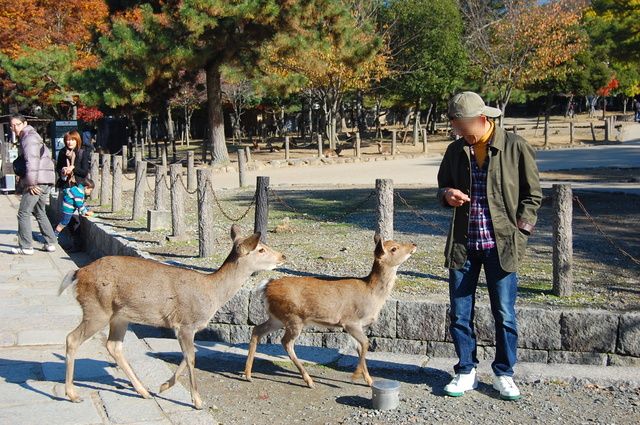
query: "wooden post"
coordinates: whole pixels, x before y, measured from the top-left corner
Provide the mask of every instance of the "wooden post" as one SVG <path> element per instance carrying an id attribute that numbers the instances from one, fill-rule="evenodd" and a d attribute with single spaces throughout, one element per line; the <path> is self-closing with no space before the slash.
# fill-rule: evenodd
<path id="1" fill-rule="evenodd" d="M 112 196 L 111 211 L 116 212 L 122 209 L 122 183 L 123 165 L 122 167 L 123 160 L 123 156 L 113 155 L 113 167 L 112 190 Z"/>
<path id="2" fill-rule="evenodd" d="M 360 134 L 361 133 L 357 132 L 355 134 L 356 139 L 355 142 L 355 154 L 357 158 L 361 158 L 361 143 Z"/>
<path id="3" fill-rule="evenodd" d="M 570 145 L 573 145 L 574 143 L 574 123 L 572 120 L 569 124 L 570 141 Z"/>
<path id="4" fill-rule="evenodd" d="M 133 205 L 133 218 L 134 220 L 145 217 L 144 203 L 144 199 L 146 183 L 145 181 L 146 177 L 147 165 L 146 161 L 136 161 L 135 176 L 134 196 Z"/>
<path id="5" fill-rule="evenodd" d="M 135 161 L 134 163 L 136 168 L 138 162 L 142 161 L 142 153 L 144 153 L 140 150 L 136 149 L 135 154 Z"/>
<path id="6" fill-rule="evenodd" d="M 393 129 L 391 130 L 392 134 L 391 153 L 392 156 L 395 156 L 397 148 L 397 130 Z"/>
<path id="7" fill-rule="evenodd" d="M 154 190 L 155 194 L 154 199 L 154 210 L 159 211 L 168 211 L 168 201 L 169 197 L 168 190 L 167 185 L 168 187 L 167 167 L 164 165 L 157 165 L 155 169 L 155 181 Z"/>
<path id="8" fill-rule="evenodd" d="M 90 172 L 89 177 L 94 180 L 96 187 L 99 183 L 99 174 L 100 154 L 95 152 L 91 154 Z"/>
<path id="9" fill-rule="evenodd" d="M 604 142 L 609 142 L 610 133 L 609 132 L 610 128 L 609 124 L 609 120 L 606 118 L 605 117 L 604 124 Z"/>
<path id="10" fill-rule="evenodd" d="M 548 116 L 545 116 L 544 125 L 544 147 L 548 147 L 549 139 L 549 121 Z"/>
<path id="11" fill-rule="evenodd" d="M 122 159 L 121 163 L 123 173 L 127 173 L 126 172 L 128 168 L 128 158 L 129 160 L 128 151 L 128 146 L 123 144 L 122 149 Z"/>
<path id="12" fill-rule="evenodd" d="M 154 141 L 155 147 L 155 158 L 158 158 L 160 155 L 160 149 L 158 140 L 156 140 Z"/>
<path id="13" fill-rule="evenodd" d="M 590 126 L 592 137 L 593 142 L 595 143 L 596 141 L 596 136 L 595 132 L 594 123 L 592 122 L 590 122 Z"/>
<path id="14" fill-rule="evenodd" d="M 427 145 L 428 135 L 427 130 L 426 128 L 422 130 L 423 134 L 423 153 L 427 153 Z"/>
<path id="15" fill-rule="evenodd" d="M 184 190 L 180 181 L 183 166 L 180 164 L 171 164 L 170 167 L 171 195 L 171 206 L 172 228 L 172 232 L 171 239 L 179 239 L 185 236 L 184 205 Z"/>
<path id="16" fill-rule="evenodd" d="M 112 187 L 111 174 L 111 154 L 102 154 L 102 162 L 100 192 L 100 206 L 105 205 L 111 203 L 111 191 Z"/>
<path id="17" fill-rule="evenodd" d="M 212 178 L 213 174 L 210 168 L 197 170 L 198 217 L 198 229 L 199 251 L 199 257 L 209 257 L 213 255 L 215 246 L 214 229 L 214 204 L 212 182 Z"/>
<path id="18" fill-rule="evenodd" d="M 175 138 L 172 138 L 170 144 L 171 142 L 172 150 L 172 162 L 176 162 L 177 161 L 176 142 Z"/>
<path id="19" fill-rule="evenodd" d="M 266 243 L 268 220 L 268 215 L 269 209 L 268 202 L 269 176 L 258 176 L 256 183 L 256 196 L 255 209 L 254 232 L 261 232 L 261 242 Z"/>
<path id="20" fill-rule="evenodd" d="M 317 141 L 318 157 L 321 158 L 323 157 L 323 143 L 322 136 L 319 132 L 317 136 Z"/>
<path id="21" fill-rule="evenodd" d="M 249 146 L 247 146 L 244 148 L 244 152 L 246 160 L 246 164 L 249 164 L 251 161 L 251 151 Z"/>
<path id="22" fill-rule="evenodd" d="M 573 277 L 572 274 L 573 254 L 572 237 L 572 217 L 573 201 L 571 184 L 553 184 L 553 293 L 558 296 L 568 296 L 572 294 Z"/>
<path id="23" fill-rule="evenodd" d="M 376 234 L 380 236 L 383 240 L 388 240 L 393 239 L 394 194 L 393 184 L 393 180 L 389 179 L 376 179 L 376 195 L 377 203 L 376 226 Z"/>
<path id="24" fill-rule="evenodd" d="M 290 141 L 289 136 L 285 136 L 285 159 L 287 162 L 290 158 Z"/>
<path id="25" fill-rule="evenodd" d="M 167 150 L 166 146 L 163 146 L 161 152 L 161 164 L 165 167 L 167 167 L 168 162 L 167 159 Z"/>
<path id="26" fill-rule="evenodd" d="M 239 182 L 239 186 L 242 188 L 246 186 L 246 160 L 244 152 L 240 149 L 238 151 L 237 149 L 238 164 Z"/>
<path id="27" fill-rule="evenodd" d="M 189 192 L 193 192 L 196 187 L 196 171 L 194 161 L 195 154 L 191 150 L 187 152 L 187 187 Z"/>

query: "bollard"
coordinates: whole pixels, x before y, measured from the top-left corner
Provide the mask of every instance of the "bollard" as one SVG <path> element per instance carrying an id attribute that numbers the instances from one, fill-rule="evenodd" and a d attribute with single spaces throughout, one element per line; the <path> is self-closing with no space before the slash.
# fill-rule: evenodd
<path id="1" fill-rule="evenodd" d="M 317 136 L 317 141 L 318 157 L 321 158 L 323 157 L 323 143 L 322 136 L 319 132 Z"/>
<path id="2" fill-rule="evenodd" d="M 594 123 L 592 122 L 590 122 L 590 126 L 592 137 L 593 142 L 595 143 L 596 141 L 596 136 L 595 132 Z"/>
<path id="3" fill-rule="evenodd" d="M 144 217 L 144 198 L 146 182 L 144 181 L 146 178 L 147 163 L 143 161 L 136 162 L 135 175 L 134 197 L 133 204 L 133 219 L 135 220 Z"/>
<path id="4" fill-rule="evenodd" d="M 423 150 L 422 148 L 423 153 L 427 153 L 427 140 L 428 134 L 427 135 L 427 130 L 426 128 L 422 130 L 423 134 Z"/>
<path id="5" fill-rule="evenodd" d="M 111 191 L 112 187 L 111 174 L 111 154 L 102 154 L 102 165 L 100 183 L 100 206 L 105 205 L 111 203 Z"/>
<path id="6" fill-rule="evenodd" d="M 214 223 L 214 211 L 213 207 L 214 203 L 212 181 L 213 174 L 210 168 L 197 170 L 198 215 L 198 229 L 199 251 L 199 257 L 209 257 L 214 254 L 215 242 L 213 221 Z"/>
<path id="7" fill-rule="evenodd" d="M 573 145 L 574 143 L 574 123 L 572 120 L 569 124 L 569 131 L 570 141 L 570 145 Z"/>
<path id="8" fill-rule="evenodd" d="M 128 158 L 129 160 L 128 153 L 128 146 L 123 144 L 122 149 L 122 162 L 121 160 L 122 166 L 122 173 L 126 173 L 126 172 L 128 168 Z"/>
<path id="9" fill-rule="evenodd" d="M 394 205 L 394 198 L 393 179 L 376 179 L 376 195 L 377 203 L 376 226 L 376 234 L 380 236 L 383 240 L 389 240 L 393 239 L 393 227 Z"/>
<path id="10" fill-rule="evenodd" d="M 246 160 L 246 164 L 249 164 L 251 161 L 251 151 L 249 146 L 247 146 L 244 148 L 244 152 Z"/>
<path id="11" fill-rule="evenodd" d="M 171 198 L 171 208 L 172 230 L 172 235 L 166 239 L 173 240 L 178 240 L 184 237 L 186 228 L 184 217 L 185 219 L 184 208 L 184 190 L 180 181 L 183 166 L 180 164 L 171 164 L 170 166 Z"/>
<path id="12" fill-rule="evenodd" d="M 269 176 L 258 176 L 256 183 L 255 220 L 254 218 L 254 232 L 261 232 L 261 242 L 266 243 L 268 219 L 268 211 L 269 209 L 268 204 Z"/>
<path id="13" fill-rule="evenodd" d="M 112 196 L 111 211 L 116 212 L 122 209 L 122 179 L 123 169 L 122 171 L 123 156 L 113 155 L 113 165 L 112 188 Z"/>
<path id="14" fill-rule="evenodd" d="M 572 272 L 573 257 L 572 234 L 572 219 L 573 201 L 571 185 L 567 184 L 553 184 L 553 294 L 559 296 L 570 296 L 572 292 L 573 279 Z"/>
<path id="15" fill-rule="evenodd" d="M 243 151 L 239 149 L 237 152 L 238 160 L 239 185 L 242 188 L 246 186 L 246 161 L 245 156 Z"/>
<path id="16" fill-rule="evenodd" d="M 394 156 L 395 156 L 397 148 L 397 135 L 396 137 L 397 130 L 393 129 L 392 132 L 392 138 L 391 151 L 392 149 L 391 155 Z"/>
<path id="17" fill-rule="evenodd" d="M 287 160 L 287 162 L 290 158 L 290 141 L 289 136 L 285 136 L 285 160 Z"/>
<path id="18" fill-rule="evenodd" d="M 361 158 L 361 143 L 360 134 L 361 133 L 357 132 L 355 134 L 356 139 L 355 144 L 355 154 L 357 158 Z"/>
<path id="19" fill-rule="evenodd" d="M 167 167 L 163 165 L 157 165 L 155 170 L 154 199 L 154 210 L 161 210 L 168 211 L 168 203 L 169 197 L 167 185 L 168 178 L 166 174 L 167 170 Z"/>
<path id="20" fill-rule="evenodd" d="M 187 151 L 187 188 L 189 192 L 193 192 L 195 190 L 197 182 L 196 181 L 196 172 L 194 160 L 195 154 L 193 151 Z"/>

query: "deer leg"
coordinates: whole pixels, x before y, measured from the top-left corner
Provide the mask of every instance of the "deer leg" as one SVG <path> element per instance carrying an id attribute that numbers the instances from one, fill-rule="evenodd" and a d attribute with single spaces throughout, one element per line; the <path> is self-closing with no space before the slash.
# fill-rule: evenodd
<path id="1" fill-rule="evenodd" d="M 369 374 L 366 364 L 366 354 L 368 350 L 369 344 L 368 339 L 360 326 L 351 325 L 349 326 L 345 326 L 345 330 L 354 338 L 356 339 L 360 346 L 359 353 L 359 362 L 357 367 L 352 376 L 353 381 L 361 376 L 363 376 L 368 385 L 371 386 L 373 381 Z"/>
<path id="2" fill-rule="evenodd" d="M 114 359 L 119 367 L 126 374 L 134 388 L 143 398 L 147 399 L 151 398 L 149 393 L 135 373 L 124 356 L 122 347 L 124 338 L 128 327 L 128 322 L 115 319 L 110 322 L 110 329 L 108 338 L 106 345 L 107 350 Z"/>
<path id="3" fill-rule="evenodd" d="M 302 324 L 295 324 L 293 325 L 287 325 L 284 335 L 282 339 L 282 344 L 287 352 L 290 358 L 298 369 L 309 388 L 314 388 L 314 385 L 313 381 L 304 368 L 302 364 L 299 360 L 294 350 L 294 345 L 295 341 L 300 334 L 303 328 Z"/>
<path id="4" fill-rule="evenodd" d="M 182 349 L 185 362 L 189 371 L 192 400 L 195 408 L 199 410 L 202 409 L 202 401 L 197 388 L 195 373 L 195 350 L 193 341 L 195 334 L 194 330 L 187 328 L 180 328 L 177 334 L 180 345 Z"/>
<path id="5" fill-rule="evenodd" d="M 73 331 L 69 333 L 66 339 L 66 365 L 65 388 L 65 392 L 71 401 L 76 402 L 80 402 L 83 400 L 77 394 L 73 383 L 75 359 L 77 351 L 81 344 L 91 337 L 108 323 L 108 318 L 103 316 L 99 317 L 93 317 L 90 319 L 86 318 L 92 316 L 88 314 L 83 316 L 83 320 Z"/>
<path id="6" fill-rule="evenodd" d="M 244 374 L 247 381 L 251 381 L 252 368 L 256 350 L 261 337 L 274 331 L 282 327 L 282 323 L 277 319 L 270 317 L 266 322 L 254 327 L 250 341 L 247 359 L 246 362 Z"/>
<path id="7" fill-rule="evenodd" d="M 183 359 L 177 368 L 175 372 L 169 380 L 162 384 L 159 391 L 163 392 L 169 389 L 174 386 L 176 382 L 178 377 L 182 374 L 187 364 L 186 359 L 183 358 Z"/>

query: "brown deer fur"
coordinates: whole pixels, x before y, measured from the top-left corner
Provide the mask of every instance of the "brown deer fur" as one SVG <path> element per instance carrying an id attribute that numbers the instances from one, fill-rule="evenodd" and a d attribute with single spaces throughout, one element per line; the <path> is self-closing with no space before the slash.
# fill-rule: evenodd
<path id="1" fill-rule="evenodd" d="M 369 344 L 363 329 L 377 320 L 378 315 L 394 286 L 398 267 L 416 251 L 416 245 L 412 243 L 400 243 L 390 240 L 384 242 L 376 237 L 375 259 L 370 274 L 363 278 L 288 277 L 262 282 L 258 288 L 262 293 L 266 306 L 269 319 L 253 329 L 244 373 L 247 380 L 251 380 L 252 366 L 258 342 L 262 336 L 284 327 L 285 333 L 282 339 L 282 344 L 309 387 L 313 387 L 313 382 L 294 352 L 294 342 L 305 326 L 314 325 L 330 327 L 341 327 L 359 342 L 359 363 L 352 377 L 354 380 L 362 375 L 369 386 L 372 382 L 366 366 L 365 357 Z"/>
<path id="2" fill-rule="evenodd" d="M 66 375 L 65 390 L 68 397 L 75 402 L 82 401 L 76 392 L 73 382 L 75 354 L 80 345 L 108 324 L 110 328 L 106 348 L 121 369 L 126 373 L 137 392 L 144 398 L 151 397 L 123 355 L 122 344 L 129 322 L 174 329 L 183 353 L 183 359 L 173 376 L 161 386 L 160 393 L 173 386 L 186 366 L 189 370 L 192 400 L 197 409 L 202 408 L 202 402 L 197 389 L 194 370 L 195 356 L 193 341 L 195 333 L 204 328 L 219 308 L 232 298 L 254 272 L 273 269 L 285 260 L 284 255 L 261 243 L 259 233 L 241 239 L 237 226 L 232 226 L 231 232 L 233 247 L 228 257 L 216 272 L 208 274 L 164 264 L 146 259 L 122 256 L 103 257 L 67 275 L 60 286 L 60 294 L 68 287 L 75 284 L 77 300 L 83 311 L 82 323 L 66 337 Z"/>

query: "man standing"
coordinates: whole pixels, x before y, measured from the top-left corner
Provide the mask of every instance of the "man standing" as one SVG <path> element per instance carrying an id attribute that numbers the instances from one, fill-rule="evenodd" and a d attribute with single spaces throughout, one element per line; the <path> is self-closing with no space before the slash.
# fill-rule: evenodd
<path id="1" fill-rule="evenodd" d="M 13 131 L 19 139 L 21 154 L 24 159 L 25 166 L 24 175 L 19 176 L 18 189 L 22 194 L 18 212 L 18 233 L 19 247 L 11 249 L 14 254 L 29 255 L 34 254 L 31 221 L 31 214 L 35 216 L 45 240 L 43 250 L 50 252 L 55 251 L 56 236 L 45 212 L 46 199 L 55 181 L 55 172 L 50 150 L 45 146 L 42 139 L 33 127 L 28 125 L 24 116 L 16 114 L 11 116 L 10 124 Z"/>
<path id="2" fill-rule="evenodd" d="M 443 389 L 449 396 L 462 396 L 464 392 L 477 387 L 476 367 L 478 363 L 474 325 L 475 293 L 481 268 L 484 268 L 496 333 L 496 354 L 492 366 L 494 374 L 493 386 L 503 399 L 514 400 L 520 398 L 520 393 L 512 378 L 517 356 L 517 329 L 515 309 L 517 290 L 517 267 L 524 254 L 528 237 L 533 231 L 542 197 L 533 148 L 521 137 L 496 126 L 492 119 L 502 115 L 499 109 L 486 106 L 481 97 L 474 92 L 463 92 L 454 96 L 449 103 L 448 113 L 454 131 L 461 137 L 448 146 L 438 173 L 438 198 L 442 205 L 453 209 L 453 218 L 445 249 L 445 267 L 449 267 L 450 331 L 459 361 L 454 367 L 456 377 Z"/>

